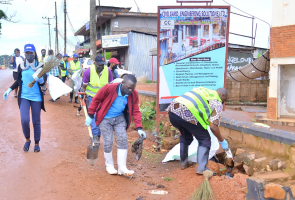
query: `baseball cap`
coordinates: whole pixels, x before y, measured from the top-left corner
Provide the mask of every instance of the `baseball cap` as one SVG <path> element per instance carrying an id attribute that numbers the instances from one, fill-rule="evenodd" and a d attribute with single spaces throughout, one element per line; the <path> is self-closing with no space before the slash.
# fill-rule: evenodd
<path id="1" fill-rule="evenodd" d="M 34 45 L 32 44 L 26 44 L 24 47 L 24 52 L 35 52 L 35 50 L 36 50 Z"/>
<path id="2" fill-rule="evenodd" d="M 119 63 L 121 62 L 117 62 L 119 61 L 115 58 L 111 58 L 109 61 L 109 63 L 121 64 Z"/>
<path id="3" fill-rule="evenodd" d="M 63 57 L 70 57 L 66 54 L 64 54 Z"/>
<path id="4" fill-rule="evenodd" d="M 95 61 L 96 63 L 97 61 L 98 65 L 105 65 L 105 61 L 103 56 L 98 56 L 100 55 L 96 56 Z"/>

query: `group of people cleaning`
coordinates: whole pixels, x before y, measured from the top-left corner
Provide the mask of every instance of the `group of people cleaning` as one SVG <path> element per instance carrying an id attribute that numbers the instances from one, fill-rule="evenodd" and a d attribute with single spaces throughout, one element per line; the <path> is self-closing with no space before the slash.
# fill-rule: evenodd
<path id="1" fill-rule="evenodd" d="M 88 116 L 85 121 L 86 126 L 91 126 L 95 143 L 99 143 L 102 135 L 104 142 L 104 154 L 106 170 L 109 174 L 116 174 L 128 176 L 132 175 L 134 171 L 128 169 L 126 165 L 128 148 L 127 130 L 130 126 L 132 117 L 137 131 L 140 137 L 146 138 L 146 134 L 142 129 L 141 114 L 139 108 L 139 100 L 138 93 L 136 89 L 137 80 L 135 76 L 131 74 L 125 75 L 122 81 L 115 83 L 111 83 L 113 80 L 113 72 L 106 64 L 103 56 L 96 56 L 94 63 L 83 73 L 83 89 L 87 95 L 88 103 Z M 223 149 L 228 150 L 228 143 L 221 135 L 218 128 L 223 107 L 223 103 L 227 100 L 228 96 L 226 89 L 222 88 L 215 90 L 199 87 L 185 93 L 181 96 L 174 99 L 167 109 L 171 124 L 180 130 L 180 163 L 181 169 L 187 168 L 190 164 L 188 161 L 188 148 L 193 140 L 193 136 L 198 140 L 199 144 L 197 154 L 197 159 L 198 165 L 196 171 L 197 174 L 202 174 L 207 169 L 207 165 L 211 143 L 211 139 L 207 129 L 210 127 L 211 131 L 218 139 Z M 40 117 L 41 109 L 45 111 L 43 94 L 45 82 L 44 78 L 36 79 L 37 83 L 32 88 L 26 87 L 30 82 L 34 80 L 33 75 L 37 69 L 41 68 L 46 57 L 42 49 L 42 57 L 38 59 L 35 47 L 31 44 L 26 44 L 24 47 L 25 58 L 21 57 L 17 48 L 13 56 L 15 62 L 13 76 L 15 80 L 14 84 L 4 93 L 3 97 L 5 100 L 11 91 L 15 89 L 15 95 L 18 99 L 18 104 L 20 109 L 21 123 L 24 135 L 26 140 L 23 149 L 25 152 L 29 151 L 31 142 L 30 135 L 30 109 L 31 109 L 34 132 L 34 139 L 35 143 L 34 152 L 40 152 L 40 146 L 39 145 L 41 133 L 40 125 L 41 121 Z M 64 82 L 68 73 L 72 74 L 81 68 L 81 64 L 78 60 L 78 56 L 73 56 L 76 61 L 67 63 L 69 57 L 65 54 L 61 63 L 61 73 L 62 81 Z M 115 132 L 119 145 L 117 151 L 117 159 L 118 169 L 115 168 L 112 154 L 113 138 L 113 129 Z M 70 103 L 73 97 L 73 92 L 70 97 Z"/>

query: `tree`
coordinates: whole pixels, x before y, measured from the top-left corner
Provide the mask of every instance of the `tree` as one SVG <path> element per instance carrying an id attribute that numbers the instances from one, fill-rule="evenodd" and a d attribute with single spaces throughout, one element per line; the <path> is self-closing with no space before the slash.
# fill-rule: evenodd
<path id="1" fill-rule="evenodd" d="M 16 11 L 14 11 L 14 13 L 10 15 L 6 14 L 8 13 L 6 9 L 5 13 L 4 11 L 0 9 L 0 36 L 1 34 L 1 30 L 2 26 L 1 25 L 1 21 L 2 19 L 7 21 L 9 22 L 16 23 L 20 22 L 20 20 L 16 20 L 16 21 L 12 19 L 16 16 Z M 7 4 L 11 5 L 11 2 L 14 0 L 0 0 L 0 4 Z"/>

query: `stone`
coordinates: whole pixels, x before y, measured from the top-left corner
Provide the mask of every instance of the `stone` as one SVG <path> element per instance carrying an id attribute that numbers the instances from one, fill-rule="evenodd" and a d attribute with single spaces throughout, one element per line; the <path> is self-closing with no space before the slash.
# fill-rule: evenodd
<path id="1" fill-rule="evenodd" d="M 138 164 L 137 167 L 138 170 L 141 170 L 142 169 L 142 165 L 140 164 Z"/>
<path id="2" fill-rule="evenodd" d="M 270 169 L 274 171 L 278 170 L 278 163 L 282 160 L 276 159 L 271 161 L 270 160 L 269 165 Z"/>
<path id="3" fill-rule="evenodd" d="M 262 163 L 261 162 L 266 160 L 268 158 L 263 157 L 262 158 L 256 159 L 255 158 L 254 162 L 258 163 Z"/>
<path id="4" fill-rule="evenodd" d="M 267 165 L 266 168 L 268 172 L 269 172 L 273 171 L 271 170 L 269 165 Z"/>
<path id="5" fill-rule="evenodd" d="M 269 184 L 265 186 L 264 194 L 264 198 L 271 198 L 279 200 L 284 200 L 286 196 L 286 192 L 280 185 L 272 183 Z"/>
<path id="6" fill-rule="evenodd" d="M 179 135 L 174 135 L 174 140 L 175 140 L 179 139 Z"/>
<path id="7" fill-rule="evenodd" d="M 209 160 L 206 166 L 207 166 L 207 168 L 214 172 L 219 176 L 221 174 L 220 169 L 218 163 L 217 163 L 213 161 Z"/>
<path id="8" fill-rule="evenodd" d="M 246 179 L 247 183 L 247 189 L 246 200 L 253 200 L 260 199 L 264 199 L 262 191 L 264 190 L 264 181 L 263 179 L 259 179 L 255 177 L 251 177 Z"/>
<path id="9" fill-rule="evenodd" d="M 287 165 L 286 162 L 281 161 L 279 162 L 278 163 L 278 169 L 286 169 Z M 294 194 L 295 194 L 295 193 L 294 192 Z"/>
<path id="10" fill-rule="evenodd" d="M 260 173 L 262 174 L 258 173 L 253 175 L 253 177 L 257 178 L 258 179 L 262 179 L 267 182 L 284 181 L 286 181 L 291 177 L 290 174 L 280 171 L 275 171 L 277 172 L 270 172 Z"/>
<path id="11" fill-rule="evenodd" d="M 236 165 L 234 166 L 231 171 L 230 174 L 233 175 L 240 173 L 244 173 L 245 169 L 244 171 L 243 164 L 242 163 L 238 165 Z"/>
<path id="12" fill-rule="evenodd" d="M 226 158 L 225 162 L 226 166 L 228 166 L 233 167 L 234 165 L 233 159 L 231 158 Z"/>
<path id="13" fill-rule="evenodd" d="M 240 148 L 237 148 L 235 155 L 237 155 L 241 153 L 244 153 L 246 151 Z"/>
<path id="14" fill-rule="evenodd" d="M 253 175 L 254 171 L 252 168 L 246 165 L 243 165 L 243 167 L 245 171 L 245 173 L 249 176 Z"/>
<path id="15" fill-rule="evenodd" d="M 252 161 L 253 160 L 255 159 L 255 154 L 251 154 L 247 156 L 248 159 Z"/>
<path id="16" fill-rule="evenodd" d="M 179 143 L 179 139 L 175 140 L 174 139 L 174 138 L 169 137 L 165 137 L 162 139 L 163 143 L 163 148 L 168 150 L 172 149 L 175 145 Z"/>

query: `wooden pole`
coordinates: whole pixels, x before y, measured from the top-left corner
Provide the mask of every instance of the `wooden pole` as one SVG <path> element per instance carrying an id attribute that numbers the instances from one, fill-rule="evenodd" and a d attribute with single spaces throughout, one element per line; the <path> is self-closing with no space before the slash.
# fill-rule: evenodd
<path id="1" fill-rule="evenodd" d="M 55 4 L 55 12 L 56 26 L 56 31 L 55 29 L 56 33 L 56 54 L 59 53 L 58 40 L 58 33 L 57 18 L 57 12 L 56 1 Z"/>
<path id="2" fill-rule="evenodd" d="M 96 29 L 96 5 L 95 0 L 90 0 L 90 48 L 92 52 L 91 59 L 93 61 L 94 61 L 97 54 L 96 53 L 96 36 L 97 38 Z"/>
<path id="3" fill-rule="evenodd" d="M 66 0 L 64 0 L 64 30 L 65 28 L 64 33 L 64 54 L 66 54 L 66 39 L 67 41 L 66 34 Z"/>

